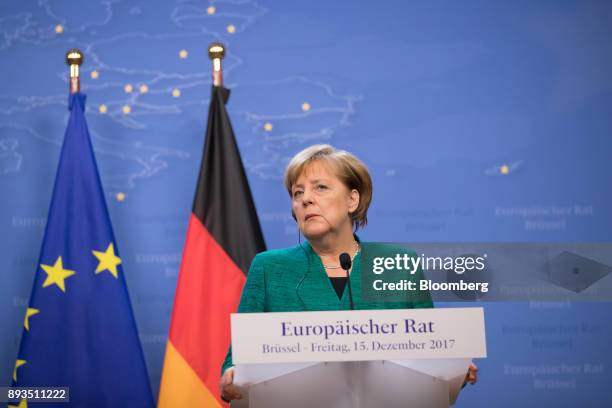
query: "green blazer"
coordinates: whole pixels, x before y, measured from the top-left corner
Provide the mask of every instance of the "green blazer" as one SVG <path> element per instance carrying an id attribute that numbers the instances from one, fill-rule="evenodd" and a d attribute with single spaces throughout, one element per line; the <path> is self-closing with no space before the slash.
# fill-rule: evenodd
<path id="1" fill-rule="evenodd" d="M 350 310 L 348 288 L 344 290 L 343 297 L 339 299 L 324 268 L 320 258 L 313 250 L 308 242 L 294 247 L 267 251 L 257 254 L 250 267 L 238 309 L 238 313 L 279 312 Z M 390 255 L 407 253 L 412 257 L 416 257 L 416 252 L 402 247 L 360 242 L 361 250 L 354 260 L 350 278 L 355 310 L 376 309 L 395 309 L 428 308 L 433 306 L 429 293 L 407 294 L 402 301 L 387 302 L 381 297 L 380 301 L 362 300 L 362 273 L 361 266 L 362 254 L 375 250 L 378 257 L 383 253 Z M 231 347 L 222 366 L 222 372 L 233 365 Z M 411 279 L 418 279 L 423 275 L 420 270 Z"/>

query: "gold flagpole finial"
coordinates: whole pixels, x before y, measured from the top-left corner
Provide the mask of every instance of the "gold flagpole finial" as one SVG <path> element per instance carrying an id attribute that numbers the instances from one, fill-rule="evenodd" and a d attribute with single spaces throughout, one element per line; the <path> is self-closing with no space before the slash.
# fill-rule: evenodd
<path id="1" fill-rule="evenodd" d="M 211 43 L 208 48 L 208 54 L 213 63 L 213 86 L 223 86 L 223 77 L 222 72 L 221 61 L 225 55 L 225 48 L 223 44 L 219 43 Z"/>
<path id="2" fill-rule="evenodd" d="M 65 57 L 66 63 L 70 68 L 70 92 L 71 94 L 79 92 L 80 88 L 80 79 L 79 66 L 82 65 L 84 59 L 83 55 L 81 51 L 77 49 L 72 49 L 67 52 Z"/>

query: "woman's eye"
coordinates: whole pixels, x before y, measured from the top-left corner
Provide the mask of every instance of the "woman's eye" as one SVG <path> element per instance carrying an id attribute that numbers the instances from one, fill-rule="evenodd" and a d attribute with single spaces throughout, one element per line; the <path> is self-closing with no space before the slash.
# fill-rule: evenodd
<path id="1" fill-rule="evenodd" d="M 296 198 L 300 196 L 303 192 L 304 191 L 299 190 L 298 191 L 294 191 L 293 196 L 293 198 Z"/>
<path id="2" fill-rule="evenodd" d="M 323 185 L 317 185 L 316 188 L 318 190 L 323 190 L 327 189 L 327 186 Z"/>

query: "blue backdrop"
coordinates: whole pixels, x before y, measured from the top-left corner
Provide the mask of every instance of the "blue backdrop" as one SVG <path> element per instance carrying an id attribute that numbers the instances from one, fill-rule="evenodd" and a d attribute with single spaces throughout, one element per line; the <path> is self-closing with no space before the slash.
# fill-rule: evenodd
<path id="1" fill-rule="evenodd" d="M 215 1 L 43 1 L 3 2 L 0 6 L 0 266 L 0 369 L 8 385 L 17 353 L 67 118 L 68 87 L 64 53 L 75 46 L 85 52 L 81 87 L 88 96 L 87 117 L 154 390 L 158 389 L 174 291 L 201 153 L 211 83 L 207 44 L 221 40 L 229 51 L 224 63 L 225 83 L 232 91 L 229 109 L 268 246 L 272 248 L 296 244 L 297 232 L 280 176 L 289 157 L 310 143 L 327 142 L 355 153 L 369 165 L 375 182 L 374 200 L 362 239 L 384 241 L 612 241 L 612 46 L 612 3 L 605 1 L 428 1 Z M 493 303 L 485 305 L 489 358 L 480 362 L 480 383 L 463 394 L 457 406 L 612 406 L 607 377 L 612 368 L 610 304 L 532 303 Z"/>

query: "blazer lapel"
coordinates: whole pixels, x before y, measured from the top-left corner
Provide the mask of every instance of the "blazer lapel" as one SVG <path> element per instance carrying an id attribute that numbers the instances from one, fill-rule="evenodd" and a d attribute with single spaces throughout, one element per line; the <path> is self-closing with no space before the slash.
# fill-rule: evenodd
<path id="1" fill-rule="evenodd" d="M 342 304 L 335 291 L 324 269 L 320 259 L 312 249 L 309 243 L 305 245 L 308 258 L 308 265 L 305 269 L 296 289 L 298 296 L 304 305 L 306 311 L 327 310 L 339 310 L 343 308 Z"/>

